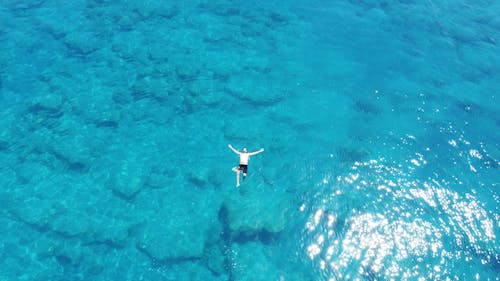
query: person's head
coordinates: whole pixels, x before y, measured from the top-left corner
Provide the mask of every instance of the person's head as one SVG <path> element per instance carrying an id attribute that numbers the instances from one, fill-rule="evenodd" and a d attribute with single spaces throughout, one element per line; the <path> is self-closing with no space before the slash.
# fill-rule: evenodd
<path id="1" fill-rule="evenodd" d="M 243 148 L 242 151 L 245 153 L 247 153 L 247 148 Z"/>

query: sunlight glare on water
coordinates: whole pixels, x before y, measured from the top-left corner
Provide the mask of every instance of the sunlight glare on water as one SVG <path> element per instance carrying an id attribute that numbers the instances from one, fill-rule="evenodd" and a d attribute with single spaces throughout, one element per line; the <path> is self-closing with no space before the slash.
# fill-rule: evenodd
<path id="1" fill-rule="evenodd" d="M 315 205 L 307 222 L 305 235 L 310 242 L 307 248 L 307 254 L 317 270 L 325 280 L 402 279 L 439 279 L 445 276 L 461 279 L 461 270 L 457 261 L 470 262 L 475 256 L 480 255 L 484 263 L 498 261 L 498 254 L 488 253 L 486 249 L 495 245 L 494 221 L 472 192 L 461 193 L 454 191 L 452 182 L 430 178 L 423 180 L 414 177 L 419 168 L 428 164 L 423 154 L 417 153 L 402 165 L 396 165 L 383 158 L 354 163 L 348 174 L 338 177 L 335 183 L 324 182 L 317 185 L 331 192 L 322 203 Z M 477 155 L 477 151 L 470 154 Z"/>

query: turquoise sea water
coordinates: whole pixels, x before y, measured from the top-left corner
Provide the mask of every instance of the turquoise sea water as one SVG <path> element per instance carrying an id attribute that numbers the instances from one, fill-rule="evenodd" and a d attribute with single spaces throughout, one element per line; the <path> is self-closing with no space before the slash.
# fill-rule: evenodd
<path id="1" fill-rule="evenodd" d="M 2 0 L 0 10 L 0 280 L 499 280 L 500 272 L 500 133 L 500 105 L 500 5 L 498 1 L 300 1 L 111 1 Z M 233 168 L 239 162 L 227 145 L 254 150 L 264 147 L 266 152 L 251 158 L 248 177 L 237 190 Z"/>

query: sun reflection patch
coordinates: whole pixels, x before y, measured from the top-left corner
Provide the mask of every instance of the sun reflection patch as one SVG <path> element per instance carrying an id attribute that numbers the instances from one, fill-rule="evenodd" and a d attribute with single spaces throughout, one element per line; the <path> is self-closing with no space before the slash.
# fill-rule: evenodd
<path id="1" fill-rule="evenodd" d="M 349 228 L 340 243 L 337 236 L 325 235 L 318 231 L 313 243 L 309 244 L 307 248 L 308 255 L 312 260 L 316 260 L 321 268 L 330 272 L 336 276 L 348 275 L 353 264 L 356 264 L 360 275 L 374 274 L 378 276 L 397 276 L 401 269 L 398 263 L 393 263 L 394 259 L 401 261 L 418 256 L 424 256 L 430 254 L 436 254 L 441 250 L 442 245 L 435 233 L 439 232 L 433 226 L 421 220 L 406 222 L 400 220 L 391 222 L 383 214 L 363 214 L 351 219 Z M 327 215 L 324 225 L 327 229 L 331 227 L 332 215 Z M 329 268 L 325 269 L 325 261 Z"/>
<path id="2" fill-rule="evenodd" d="M 495 247 L 495 224 L 474 193 L 459 193 L 453 189 L 453 184 L 450 180 L 429 178 L 421 181 L 411 175 L 427 163 L 423 156 L 417 153 L 415 159 L 419 165 L 415 164 L 411 159 L 407 160 L 408 167 L 386 163 L 385 158 L 363 162 L 356 162 L 349 173 L 337 177 L 337 186 L 332 186 L 330 195 L 323 198 L 317 206 L 312 208 L 306 227 L 308 234 L 307 255 L 316 265 L 322 276 L 336 280 L 430 280 L 441 279 L 445 276 L 457 277 L 447 265 L 459 259 L 469 263 L 478 258 L 470 255 L 483 255 L 482 261 L 486 263 L 493 258 L 484 249 Z M 470 156 L 479 157 L 475 152 L 469 152 Z"/>

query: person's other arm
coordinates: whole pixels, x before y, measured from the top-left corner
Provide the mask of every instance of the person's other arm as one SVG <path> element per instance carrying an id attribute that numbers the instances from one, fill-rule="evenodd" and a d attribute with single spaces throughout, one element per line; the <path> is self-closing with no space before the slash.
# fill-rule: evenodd
<path id="1" fill-rule="evenodd" d="M 262 147 L 260 150 L 253 152 L 249 153 L 250 156 L 256 155 L 265 151 L 264 150 Z"/>
<path id="2" fill-rule="evenodd" d="M 241 154 L 241 153 L 232 147 L 231 144 L 228 144 L 228 147 L 235 153 L 239 155 Z"/>

